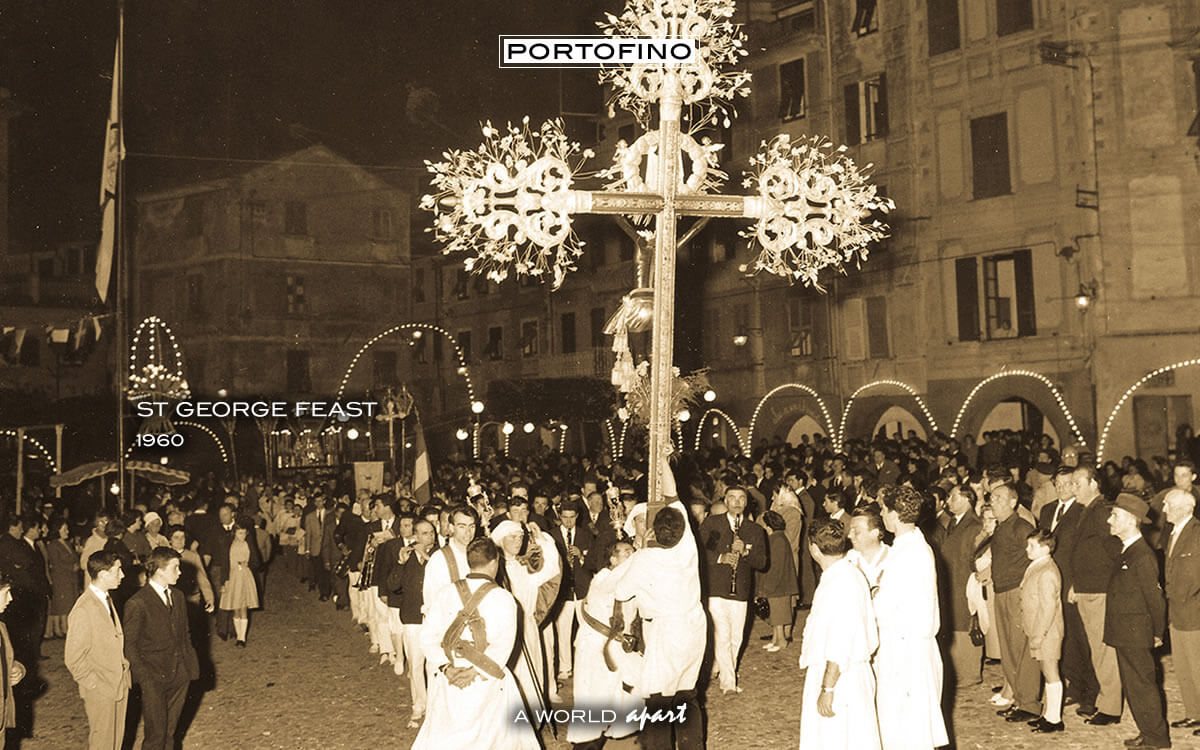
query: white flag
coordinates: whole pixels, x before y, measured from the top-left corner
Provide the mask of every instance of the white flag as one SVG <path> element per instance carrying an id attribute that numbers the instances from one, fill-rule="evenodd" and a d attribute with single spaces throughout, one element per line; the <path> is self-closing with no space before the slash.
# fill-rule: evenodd
<path id="1" fill-rule="evenodd" d="M 105 140 L 104 161 L 100 194 L 100 203 L 103 215 L 101 236 L 96 258 L 96 287 L 101 300 L 106 302 L 114 254 L 116 231 L 116 198 L 119 162 L 124 158 L 125 151 L 119 113 L 120 46 L 119 41 L 114 56 L 112 89 L 109 115 Z"/>

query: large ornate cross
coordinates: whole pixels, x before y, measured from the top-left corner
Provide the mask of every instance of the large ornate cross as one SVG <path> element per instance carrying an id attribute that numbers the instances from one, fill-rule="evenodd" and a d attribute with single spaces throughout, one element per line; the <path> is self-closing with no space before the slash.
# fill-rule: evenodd
<path id="1" fill-rule="evenodd" d="M 742 32 L 729 20 L 734 14 L 734 0 L 630 0 L 620 18 L 610 14 L 600 28 L 608 35 L 699 39 L 699 58 L 688 66 L 638 65 L 601 70 L 600 79 L 614 85 L 613 103 L 633 112 L 644 127 L 657 104 L 658 128 L 646 132 L 633 144 L 618 143 L 615 166 L 599 174 L 613 179 L 601 190 L 577 190 L 570 187 L 581 163 L 593 154 L 568 141 L 559 122 L 544 123 L 538 131 L 510 126 L 502 134 L 488 123 L 482 128 L 486 142 L 473 152 L 447 151 L 444 162 L 427 164 L 438 192 L 424 197 L 421 206 L 436 213 L 434 231 L 448 253 L 466 251 L 466 268 L 501 282 L 508 274 L 551 275 L 556 289 L 583 251 L 571 228 L 571 216 L 584 213 L 655 217 L 648 471 L 650 516 L 661 506 L 662 467 L 671 443 L 677 217 L 683 216 L 756 219 L 756 224 L 741 234 L 762 249 L 752 267 L 816 286 L 820 269 L 867 257 L 867 244 L 885 235 L 886 227 L 871 217 L 872 212 L 890 210 L 892 202 L 879 196 L 844 153 L 819 137 L 793 145 L 786 134 L 762 145 L 743 184 L 757 188 L 757 196 L 726 195 L 713 192 L 725 176 L 716 169 L 719 144 L 697 141 L 692 134 L 734 114 L 728 103 L 736 95 L 748 96 L 749 73 L 720 70 L 745 55 Z M 680 129 L 686 106 L 690 131 Z M 691 160 L 685 177 L 683 155 Z"/>

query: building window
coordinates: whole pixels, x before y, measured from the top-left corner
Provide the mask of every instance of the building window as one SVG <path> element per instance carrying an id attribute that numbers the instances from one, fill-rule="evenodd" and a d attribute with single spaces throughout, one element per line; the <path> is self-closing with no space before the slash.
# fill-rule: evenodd
<path id="1" fill-rule="evenodd" d="M 376 387 L 396 384 L 397 377 L 397 355 L 395 351 L 381 350 L 374 350 L 373 355 L 373 382 Z"/>
<path id="2" fill-rule="evenodd" d="M 288 392 L 297 393 L 304 393 L 311 392 L 310 356 L 308 351 L 290 350 L 287 354 L 286 368 L 287 388 Z"/>
<path id="3" fill-rule="evenodd" d="M 1000 339 L 1037 335 L 1031 251 L 1024 249 L 1005 254 L 990 256 L 983 259 L 983 287 L 988 339 Z"/>
<path id="4" fill-rule="evenodd" d="M 464 364 L 472 362 L 471 339 L 471 330 L 461 330 L 456 335 L 456 342 Z"/>
<path id="5" fill-rule="evenodd" d="M 19 352 L 19 365 L 29 367 L 39 367 L 41 363 L 41 339 L 36 335 L 31 335 L 28 330 L 21 341 Z"/>
<path id="6" fill-rule="evenodd" d="M 371 218 L 372 238 L 379 240 L 393 240 L 393 215 L 391 210 L 387 208 L 373 208 Z"/>
<path id="7" fill-rule="evenodd" d="M 973 197 L 979 199 L 1011 194 L 1011 186 L 1008 146 L 1007 116 L 1004 112 L 971 120 L 971 137 L 973 180 Z"/>
<path id="8" fill-rule="evenodd" d="M 456 270 L 455 282 L 453 290 L 453 295 L 460 300 L 464 300 L 468 298 L 469 294 L 469 277 L 468 272 L 464 269 L 460 268 Z"/>
<path id="9" fill-rule="evenodd" d="M 204 206 L 203 196 L 193 195 L 185 197 L 183 207 L 183 220 L 184 236 L 191 238 L 203 236 Z"/>
<path id="10" fill-rule="evenodd" d="M 421 303 L 425 302 L 425 268 L 415 268 L 413 271 L 413 301 L 417 303 Z"/>
<path id="11" fill-rule="evenodd" d="M 304 277 L 289 274 L 286 278 L 286 307 L 288 315 L 302 315 L 308 312 L 304 281 Z"/>
<path id="12" fill-rule="evenodd" d="M 539 350 L 539 328 L 537 320 L 527 320 L 521 322 L 520 346 L 523 357 L 532 357 L 537 355 Z"/>
<path id="13" fill-rule="evenodd" d="M 876 12 L 877 0 L 856 0 L 856 10 L 854 19 L 851 30 L 861 37 L 873 32 L 878 31 L 878 20 Z"/>
<path id="14" fill-rule="evenodd" d="M 802 118 L 806 115 L 806 93 L 805 62 L 804 57 L 779 65 L 780 95 L 780 120 L 787 121 Z"/>
<path id="15" fill-rule="evenodd" d="M 187 312 L 190 317 L 201 318 L 205 317 L 205 303 L 203 277 L 199 275 L 190 275 L 186 278 L 187 292 Z"/>
<path id="16" fill-rule="evenodd" d="M 55 277 L 55 262 L 53 258 L 46 258 L 44 259 L 40 259 L 37 263 L 38 277 L 42 279 L 47 279 Z"/>
<path id="17" fill-rule="evenodd" d="M 489 292 L 489 281 L 487 276 L 481 274 L 474 277 L 473 285 L 476 296 L 486 296 Z"/>
<path id="18" fill-rule="evenodd" d="M 958 341 L 978 341 L 980 336 L 979 294 L 977 276 L 977 259 L 973 257 L 957 258 L 955 271 L 957 300 Z"/>
<path id="19" fill-rule="evenodd" d="M 605 346 L 604 337 L 604 329 L 606 321 L 605 309 L 601 307 L 591 308 L 590 314 L 591 340 L 591 348 L 597 348 Z"/>
<path id="20" fill-rule="evenodd" d="M 419 338 L 410 339 L 410 344 L 413 350 L 412 355 L 413 361 L 420 364 L 424 364 L 428 362 L 427 354 L 428 350 L 427 346 L 427 342 L 430 336 L 424 335 Z M 435 338 L 435 341 L 440 341 L 440 338 Z"/>
<path id="21" fill-rule="evenodd" d="M 997 30 L 998 37 L 1033 29 L 1033 0 L 996 0 Z"/>
<path id="22" fill-rule="evenodd" d="M 960 25 L 958 0 L 927 0 L 927 15 L 929 56 L 934 56 L 959 49 L 960 45 Z"/>
<path id="23" fill-rule="evenodd" d="M 307 208 L 305 203 L 301 201 L 286 201 L 285 207 L 284 233 L 287 235 L 302 236 L 308 236 L 307 212 Z"/>
<path id="24" fill-rule="evenodd" d="M 576 352 L 576 321 L 574 312 L 562 313 L 560 320 L 561 338 L 561 352 L 567 354 Z"/>
<path id="25" fill-rule="evenodd" d="M 886 81 L 886 75 L 882 73 L 869 79 L 846 85 L 844 89 L 847 130 L 847 142 L 852 145 L 886 137 L 888 133 L 888 123 Z"/>
<path id="26" fill-rule="evenodd" d="M 882 296 L 875 296 L 866 298 L 868 356 L 872 359 L 887 359 L 890 355 L 886 298 Z"/>
<path id="27" fill-rule="evenodd" d="M 483 353 L 489 360 L 496 361 L 503 359 L 503 329 L 500 325 L 488 328 L 488 338 L 486 346 Z"/>
<path id="28" fill-rule="evenodd" d="M 790 340 L 789 352 L 794 357 L 810 357 L 813 353 L 813 333 L 814 329 L 812 307 L 807 300 L 801 297 L 789 294 L 787 301 L 787 316 Z"/>

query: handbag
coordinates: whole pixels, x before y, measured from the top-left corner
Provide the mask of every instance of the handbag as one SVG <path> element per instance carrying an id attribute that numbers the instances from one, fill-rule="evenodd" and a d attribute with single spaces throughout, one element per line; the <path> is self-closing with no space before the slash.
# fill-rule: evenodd
<path id="1" fill-rule="evenodd" d="M 969 635 L 971 641 L 974 646 L 979 647 L 984 646 L 986 639 L 985 635 L 980 626 L 978 615 L 972 615 L 971 624 Z"/>
<path id="2" fill-rule="evenodd" d="M 769 600 L 765 597 L 759 596 L 754 599 L 753 606 L 753 612 L 756 617 L 765 621 L 769 621 L 770 607 Z"/>

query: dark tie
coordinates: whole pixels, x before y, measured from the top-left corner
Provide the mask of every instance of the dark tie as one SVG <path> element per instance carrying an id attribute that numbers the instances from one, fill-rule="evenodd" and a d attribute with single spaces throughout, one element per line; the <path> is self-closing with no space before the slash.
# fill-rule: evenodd
<path id="1" fill-rule="evenodd" d="M 572 529 L 568 529 L 568 545 L 573 547 L 574 528 L 570 528 Z"/>
<path id="2" fill-rule="evenodd" d="M 118 620 L 112 600 L 110 596 L 106 595 L 107 607 L 111 618 L 113 622 L 114 626 L 118 626 Z"/>
<path id="3" fill-rule="evenodd" d="M 952 515 L 946 528 L 946 533 L 949 534 L 955 529 L 958 523 L 958 518 Z"/>
<path id="4" fill-rule="evenodd" d="M 734 517 L 734 524 L 733 529 L 735 537 L 739 531 L 743 516 L 739 515 Z"/>
<path id="5" fill-rule="evenodd" d="M 1060 500 L 1052 521 L 1051 529 L 1052 533 L 1056 528 L 1060 521 L 1064 512 L 1065 507 L 1065 503 Z"/>
<path id="6" fill-rule="evenodd" d="M 164 595 L 167 607 L 170 609 L 173 609 L 172 597 L 169 588 L 164 588 Z"/>

